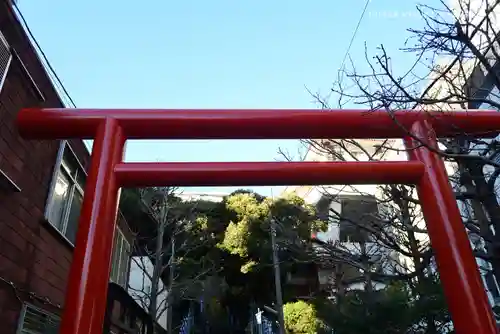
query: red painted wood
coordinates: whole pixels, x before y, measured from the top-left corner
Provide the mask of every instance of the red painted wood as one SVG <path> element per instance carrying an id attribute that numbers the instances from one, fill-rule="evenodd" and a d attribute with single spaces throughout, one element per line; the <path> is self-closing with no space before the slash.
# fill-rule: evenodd
<path id="1" fill-rule="evenodd" d="M 93 146 L 92 159 L 88 175 L 76 239 L 74 254 L 70 272 L 66 299 L 60 332 L 65 334 L 102 333 L 111 264 L 111 258 L 118 206 L 118 194 L 119 188 L 113 169 L 122 159 L 125 139 L 117 121 L 113 119 L 101 121 Z"/>
<path id="2" fill-rule="evenodd" d="M 256 186 L 279 185 L 317 185 L 340 184 L 415 184 L 424 173 L 424 166 L 419 162 L 199 162 L 193 163 L 174 162 L 170 163 L 120 163 L 114 169 L 123 187 L 156 186 L 243 186 L 252 185 Z"/>
<path id="3" fill-rule="evenodd" d="M 465 132 L 479 134 L 498 132 L 500 128 L 500 113 L 493 111 L 465 111 L 428 113 L 417 111 L 400 111 L 390 114 L 384 111 L 350 110 L 262 110 L 210 110 L 96 109 L 23 109 L 17 118 L 20 130 L 26 138 L 92 138 L 101 120 L 107 117 L 117 119 L 124 130 L 125 136 L 129 139 L 277 139 L 327 138 L 400 138 L 407 134 L 407 130 L 416 121 L 425 119 L 429 121 L 439 136 L 449 136 Z"/>
<path id="4" fill-rule="evenodd" d="M 434 131 L 428 122 L 416 122 L 411 129 L 415 139 L 405 139 L 411 160 L 422 162 L 425 166 L 425 174 L 417 185 L 417 190 L 426 222 L 428 232 L 437 263 L 441 281 L 455 328 L 457 334 L 475 333 L 480 334 L 489 334 L 497 332 L 496 323 L 493 317 L 488 299 L 485 293 L 485 288 L 479 275 L 476 261 L 466 232 L 463 225 L 461 215 L 442 159 L 421 143 L 425 143 L 430 147 L 437 148 L 437 142 Z"/>
<path id="5" fill-rule="evenodd" d="M 19 131 L 27 138 L 50 139 L 73 138 L 95 138 L 95 142 L 70 277 L 61 330 L 63 334 L 101 333 L 102 329 L 109 276 L 111 251 L 117 206 L 118 186 L 123 185 L 131 186 L 168 185 L 243 185 L 357 183 L 417 183 L 447 300 L 457 333 L 497 334 L 492 314 L 446 173 L 443 163 L 438 156 L 421 146 L 411 151 L 411 162 L 323 163 L 121 163 L 124 139 L 197 139 L 358 138 L 403 138 L 411 131 L 413 135 L 435 145 L 435 136 L 451 136 L 464 132 L 478 136 L 491 135 L 500 131 L 500 113 L 491 111 L 436 113 L 426 113 L 415 111 L 400 111 L 390 114 L 383 111 L 333 110 L 324 111 L 310 110 L 122 110 L 22 109 L 18 116 Z M 429 137 L 431 129 L 435 132 Z"/>

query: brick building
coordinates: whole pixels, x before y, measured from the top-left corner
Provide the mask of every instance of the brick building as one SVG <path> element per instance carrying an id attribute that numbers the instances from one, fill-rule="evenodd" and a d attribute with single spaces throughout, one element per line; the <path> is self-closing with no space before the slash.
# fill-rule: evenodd
<path id="1" fill-rule="evenodd" d="M 63 304 L 82 200 L 87 167 L 89 163 L 89 153 L 82 140 L 56 141 L 26 141 L 19 137 L 15 123 L 17 112 L 23 107 L 65 107 L 52 83 L 29 37 L 9 1 L 1 0 L 0 5 L 0 315 L 1 333 L 56 333 Z M 147 315 L 126 292 L 129 266 L 131 230 L 124 215 L 120 213 L 115 243 L 110 287 L 108 297 L 108 313 L 104 332 L 125 333 L 147 320 Z"/>

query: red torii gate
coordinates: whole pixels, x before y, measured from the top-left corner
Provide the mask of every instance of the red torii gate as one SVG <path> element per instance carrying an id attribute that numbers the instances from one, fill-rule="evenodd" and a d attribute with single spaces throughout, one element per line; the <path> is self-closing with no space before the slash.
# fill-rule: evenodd
<path id="1" fill-rule="evenodd" d="M 500 113 L 493 111 L 426 113 L 418 111 L 400 111 L 390 114 L 384 111 L 341 110 L 190 110 L 59 109 L 24 109 L 18 114 L 19 132 L 27 139 L 94 139 L 91 166 L 89 171 L 71 268 L 60 332 L 64 334 L 90 334 L 102 333 L 120 187 L 174 186 L 293 185 L 360 184 L 416 184 L 445 294 L 456 332 L 466 334 L 497 334 L 497 328 L 444 165 L 440 157 L 427 147 L 437 147 L 436 137 L 450 137 L 465 133 L 482 137 L 500 132 Z M 409 161 L 393 162 L 277 162 L 123 163 L 123 152 L 126 139 L 298 139 L 302 138 L 326 139 L 403 138 L 409 151 Z"/>

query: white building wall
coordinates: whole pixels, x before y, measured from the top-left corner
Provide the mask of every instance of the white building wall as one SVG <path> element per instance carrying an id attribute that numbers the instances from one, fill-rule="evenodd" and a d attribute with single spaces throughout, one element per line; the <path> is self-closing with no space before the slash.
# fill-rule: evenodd
<path id="1" fill-rule="evenodd" d="M 221 202 L 225 196 L 226 196 L 230 195 L 226 193 L 215 193 L 208 192 L 204 193 L 192 192 L 183 192 L 178 195 L 183 201 L 197 201 L 199 200 L 215 202 Z"/>
<path id="2" fill-rule="evenodd" d="M 308 204 L 317 204 L 323 194 L 327 193 L 333 195 L 371 195 L 378 199 L 384 198 L 379 185 L 334 185 L 332 186 L 304 186 L 288 187 L 284 192 L 294 192 L 303 198 Z M 385 146 L 389 146 L 393 149 L 384 152 L 383 156 L 377 158 L 382 161 L 407 161 L 408 159 L 403 142 L 402 140 L 396 139 L 385 143 Z M 339 241 L 339 224 L 331 223 L 326 232 L 318 232 L 316 235 L 320 240 L 334 243 Z M 408 271 L 413 269 L 413 261 L 397 252 L 389 252 L 385 255 L 385 259 L 393 259 L 395 263 L 399 263 L 399 271 L 406 267 Z M 329 157 L 323 152 L 311 148 L 306 155 L 305 161 L 329 161 Z M 381 140 L 359 140 L 365 150 L 372 153 L 376 150 L 374 146 L 380 145 L 385 141 Z M 421 233 L 415 235 L 422 244 L 429 242 L 428 235 Z M 342 246 L 354 252 L 359 251 L 359 245 L 346 243 Z M 452 163 L 444 163 L 449 175 L 454 174 L 454 167 Z M 341 212 L 341 205 L 337 202 L 331 202 L 331 208 L 336 211 Z M 358 161 L 368 161 L 366 154 L 355 155 Z M 421 219 L 417 219 L 419 228 L 426 229 L 425 222 L 422 217 Z M 350 154 L 343 157 L 347 161 L 356 161 Z M 321 273 L 324 282 L 329 273 Z M 373 249 L 381 249 L 374 245 Z M 383 209 L 379 207 L 379 213 Z"/>
<path id="3" fill-rule="evenodd" d="M 152 281 L 149 277 L 153 277 L 154 266 L 149 258 L 145 256 L 141 257 L 133 257 L 130 262 L 129 285 L 128 292 L 136 302 L 147 312 L 148 311 Z M 163 291 L 157 295 L 157 303 L 160 314 L 157 318 L 157 322 L 162 328 L 167 329 L 167 312 L 165 312 L 165 303 L 168 293 L 160 279 L 158 291 Z"/>
<path id="4" fill-rule="evenodd" d="M 332 195 L 344 196 L 349 195 L 366 195 L 381 198 L 382 194 L 378 185 L 365 184 L 367 185 L 336 185 L 314 186 L 300 186 L 288 187 L 285 192 L 293 192 L 302 197 L 309 204 L 317 204 L 325 193 Z M 401 140 L 391 140 L 385 143 L 384 140 L 368 139 L 356 141 L 362 146 L 364 150 L 370 154 L 374 154 L 377 149 L 377 145 L 400 147 L 403 145 Z M 371 255 L 380 257 L 386 260 L 393 260 L 402 263 L 404 259 L 399 258 L 399 254 L 386 250 L 382 253 L 381 249 L 378 245 L 367 243 L 364 251 Z M 339 227 L 338 223 L 330 223 L 326 232 L 317 232 L 316 237 L 321 240 L 327 242 L 335 243 L 339 241 Z M 305 157 L 304 161 L 331 161 L 332 157 L 311 147 Z M 399 152 L 396 150 L 386 150 L 380 159 L 386 161 L 403 161 L 408 159 L 404 151 Z M 369 161 L 368 157 L 365 152 L 360 152 L 360 154 L 354 153 L 354 156 L 347 154 L 342 155 L 345 161 Z M 355 254 L 361 252 L 360 245 L 356 243 L 342 242 L 342 248 Z M 326 284 L 326 282 L 331 281 L 333 273 L 327 269 L 319 272 L 320 283 Z M 330 208 L 337 212 L 341 211 L 341 202 L 331 201 Z M 355 283 L 348 288 L 353 289 L 360 289 L 364 288 L 364 284 L 360 283 Z M 380 288 L 385 285 L 377 283 L 374 288 Z M 390 272 L 389 268 L 385 268 L 389 274 Z M 356 150 L 355 146 L 352 150 Z"/>

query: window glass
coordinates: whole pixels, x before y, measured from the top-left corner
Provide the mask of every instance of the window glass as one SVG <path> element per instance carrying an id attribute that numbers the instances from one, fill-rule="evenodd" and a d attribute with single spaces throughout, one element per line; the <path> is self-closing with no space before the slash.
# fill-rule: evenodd
<path id="1" fill-rule="evenodd" d="M 19 328 L 18 332 L 22 334 L 55 334 L 59 333 L 59 327 L 60 319 L 53 314 L 29 305 L 24 305 L 24 315 Z"/>
<path id="2" fill-rule="evenodd" d="M 64 235 L 66 239 L 74 245 L 78 228 L 79 220 L 83 202 L 84 189 L 86 178 L 84 171 L 69 147 L 65 146 L 62 160 L 57 168 L 56 178 L 47 213 L 48 213 L 47 220 Z M 130 246 L 121 232 L 117 228 L 114 238 L 114 245 L 112 253 L 112 265 L 110 275 L 110 279 L 117 284 L 124 286 L 127 280 L 130 252 Z"/>
<path id="3" fill-rule="evenodd" d="M 52 195 L 47 212 L 48 213 L 47 220 L 65 236 L 70 242 L 74 244 L 76 235 L 83 198 L 83 190 L 85 182 L 85 174 L 70 148 L 66 145 L 64 149 L 62 160 L 60 162 L 52 191 Z"/>
<path id="4" fill-rule="evenodd" d="M 500 297 L 500 294 L 496 280 L 492 272 L 490 271 L 488 271 L 485 275 L 485 279 L 487 287 L 489 291 L 495 299 Z"/>
<path id="5" fill-rule="evenodd" d="M 79 218 L 83 200 L 83 195 L 77 190 L 73 192 L 73 197 L 71 203 L 68 220 L 66 228 L 65 235 L 68 239 L 70 241 L 74 244 L 76 238 L 76 234 L 78 227 Z"/>
<path id="6" fill-rule="evenodd" d="M 370 198 L 364 198 L 360 196 L 355 198 L 343 199 L 342 202 L 342 215 L 339 226 L 340 231 L 339 234 L 339 240 L 343 242 L 358 242 L 360 243 L 369 242 L 370 240 L 366 227 L 374 224 L 378 216 L 378 206 L 376 201 Z"/>
<path id="7" fill-rule="evenodd" d="M 77 160 L 70 148 L 66 145 L 64 152 L 62 165 L 65 170 L 74 178 L 76 178 L 77 174 L 77 172 L 81 169 L 80 165 Z"/>
<path id="8" fill-rule="evenodd" d="M 487 97 L 487 99 L 491 101 L 496 103 L 500 103 L 500 92 L 496 86 L 493 86 L 493 87 Z M 488 103 L 482 103 L 479 107 L 479 109 L 495 109 L 495 107 Z"/>
<path id="9" fill-rule="evenodd" d="M 10 47 L 7 42 L 2 33 L 0 33 L 0 89 L 3 85 L 5 77 L 6 78 L 12 59 L 12 54 L 10 50 Z"/>
<path id="10" fill-rule="evenodd" d="M 115 239 L 112 256 L 112 264 L 110 276 L 110 280 L 124 287 L 127 282 L 129 262 L 131 251 L 130 252 L 131 247 L 121 231 L 117 228 L 115 232 Z"/>
<path id="11" fill-rule="evenodd" d="M 85 189 L 86 177 L 86 175 L 81 171 L 80 170 L 77 176 L 77 182 L 80 188 L 83 190 Z"/>
<path id="12" fill-rule="evenodd" d="M 115 231 L 113 250 L 112 257 L 112 264 L 110 278 L 113 282 L 118 283 L 119 261 L 119 254 L 120 252 L 122 239 L 120 238 L 120 234 L 118 230 Z"/>
<path id="13" fill-rule="evenodd" d="M 119 276 L 119 282 L 122 286 L 126 284 L 128 271 L 129 257 L 129 246 L 125 240 L 123 240 L 122 245 L 120 256 L 119 271 L 120 269 Z"/>
<path id="14" fill-rule="evenodd" d="M 51 207 L 49 220 L 54 226 L 60 230 L 62 230 L 64 226 L 64 218 L 65 210 L 67 206 L 68 196 L 69 198 L 70 183 L 67 177 L 61 172 L 59 172 L 55 183 L 52 198 L 52 207 Z"/>

